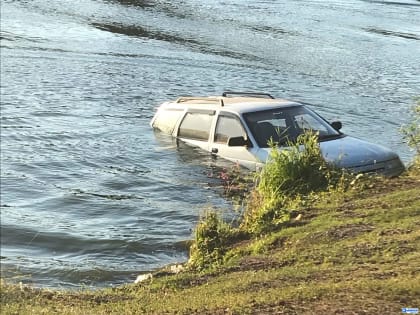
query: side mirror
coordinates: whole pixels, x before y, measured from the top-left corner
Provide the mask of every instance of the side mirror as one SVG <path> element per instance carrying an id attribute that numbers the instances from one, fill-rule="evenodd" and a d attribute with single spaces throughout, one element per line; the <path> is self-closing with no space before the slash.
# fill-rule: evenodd
<path id="1" fill-rule="evenodd" d="M 331 123 L 331 126 L 337 131 L 339 131 L 342 127 L 342 123 L 339 121 L 335 121 Z"/>
<path id="2" fill-rule="evenodd" d="M 248 141 L 242 136 L 238 136 L 240 137 L 230 137 L 228 140 L 228 146 L 232 146 L 236 147 L 240 146 L 244 146 L 248 145 Z"/>

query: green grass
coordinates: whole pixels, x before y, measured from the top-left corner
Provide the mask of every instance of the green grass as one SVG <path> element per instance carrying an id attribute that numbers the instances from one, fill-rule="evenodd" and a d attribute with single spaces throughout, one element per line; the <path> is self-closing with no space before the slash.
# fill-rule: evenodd
<path id="1" fill-rule="evenodd" d="M 21 286 L 3 281 L 1 287 L 1 314 L 270 314 L 274 313 L 285 314 L 400 314 L 402 307 L 420 307 L 420 228 L 420 173 L 414 171 L 410 174 L 397 179 L 375 181 L 370 188 L 345 192 L 326 193 L 311 205 L 299 209 L 302 218 L 276 231 L 232 244 L 225 250 L 224 263 L 203 271 L 187 271 L 174 275 L 157 276 L 140 284 L 131 284 L 117 288 L 94 291 L 53 291 Z"/>

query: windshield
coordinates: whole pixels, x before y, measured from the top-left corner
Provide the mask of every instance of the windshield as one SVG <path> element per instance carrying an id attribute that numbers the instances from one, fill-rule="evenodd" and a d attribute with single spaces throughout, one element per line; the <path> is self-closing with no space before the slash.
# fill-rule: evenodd
<path id="1" fill-rule="evenodd" d="M 279 145 L 285 145 L 289 141 L 294 142 L 299 135 L 307 131 L 312 131 L 319 134 L 320 141 L 341 136 L 341 134 L 330 126 L 325 120 L 304 106 L 297 106 L 245 113 L 243 116 L 256 141 L 260 147 L 268 147 L 270 139 Z"/>

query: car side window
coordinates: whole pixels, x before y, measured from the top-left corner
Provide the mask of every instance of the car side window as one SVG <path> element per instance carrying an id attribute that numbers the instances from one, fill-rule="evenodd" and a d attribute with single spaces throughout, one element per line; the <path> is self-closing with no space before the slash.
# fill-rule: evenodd
<path id="1" fill-rule="evenodd" d="M 229 138 L 242 136 L 246 139 L 247 138 L 246 133 L 241 123 L 238 118 L 230 115 L 219 115 L 215 131 L 214 142 L 220 143 L 227 144 Z"/>
<path id="2" fill-rule="evenodd" d="M 214 115 L 205 113 L 187 112 L 183 120 L 180 125 L 178 132 L 178 136 L 182 138 L 186 138 L 190 139 L 208 141 L 212 122 Z"/>

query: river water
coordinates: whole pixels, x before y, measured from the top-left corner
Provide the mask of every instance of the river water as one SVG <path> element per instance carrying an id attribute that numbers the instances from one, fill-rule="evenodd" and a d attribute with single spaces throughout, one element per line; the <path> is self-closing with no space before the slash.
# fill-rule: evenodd
<path id="1" fill-rule="evenodd" d="M 344 132 L 391 147 L 408 163 L 412 155 L 403 142 L 398 127 L 409 120 L 413 97 L 420 95 L 420 1 L 394 1 L 322 0 L 282 1 L 212 1 L 194 0 L 172 1 L 134 0 L 3 0 L 1 6 L 1 276 L 46 287 L 102 287 L 133 281 L 137 274 L 187 259 L 184 241 L 189 239 L 201 212 L 209 206 L 229 209 L 229 201 L 224 198 L 217 179 L 208 175 L 213 172 L 214 162 L 208 156 L 153 132 L 148 125 L 156 107 L 161 102 L 182 95 L 219 95 L 224 90 L 259 91 L 312 103 L 315 110 L 330 120 L 342 120 Z"/>

